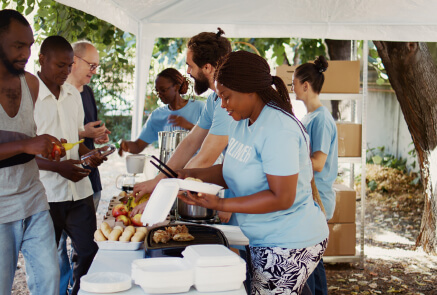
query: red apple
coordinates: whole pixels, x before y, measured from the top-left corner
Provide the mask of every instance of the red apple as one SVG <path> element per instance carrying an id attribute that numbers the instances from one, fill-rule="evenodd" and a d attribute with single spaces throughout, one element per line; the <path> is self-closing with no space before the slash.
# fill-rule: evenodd
<path id="1" fill-rule="evenodd" d="M 123 222 L 124 226 L 128 226 L 131 225 L 131 219 L 125 215 L 120 215 L 116 217 L 116 222 Z"/>
<path id="2" fill-rule="evenodd" d="M 134 226 L 138 226 L 142 227 L 143 225 L 142 221 L 141 223 L 141 218 L 142 214 L 136 214 L 135 216 L 131 218 L 132 223 Z"/>
<path id="3" fill-rule="evenodd" d="M 54 159 L 56 155 L 55 152 L 57 151 L 60 157 L 61 155 L 61 149 L 57 144 L 53 144 L 53 148 L 51 154 L 52 158 Z"/>
<path id="4" fill-rule="evenodd" d="M 118 204 L 113 208 L 112 213 L 113 217 L 117 217 L 122 215 L 126 215 L 128 214 L 128 210 L 126 206 L 127 205 L 122 204 Z"/>

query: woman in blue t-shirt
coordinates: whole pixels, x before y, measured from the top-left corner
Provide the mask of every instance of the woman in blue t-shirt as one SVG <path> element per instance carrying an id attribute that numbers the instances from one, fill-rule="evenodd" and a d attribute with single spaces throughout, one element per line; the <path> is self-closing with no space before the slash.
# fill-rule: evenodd
<path id="1" fill-rule="evenodd" d="M 187 93 L 189 83 L 187 78 L 183 76 L 180 72 L 173 68 L 167 68 L 158 74 L 155 83 L 155 93 L 165 105 L 154 110 L 149 117 L 139 137 L 136 141 L 128 141 L 122 140 L 118 154 L 122 155 L 123 151 L 135 154 L 142 152 L 147 146 L 153 142 L 158 140 L 158 132 L 163 131 L 186 130 L 191 130 L 196 123 L 200 116 L 204 107 L 204 102 L 195 100 L 184 99 L 181 95 Z"/>
<path id="2" fill-rule="evenodd" d="M 326 107 L 323 106 L 319 98 L 320 93 L 324 82 L 324 73 L 328 67 L 328 63 L 324 56 L 320 56 L 312 63 L 306 63 L 299 66 L 295 71 L 293 78 L 293 89 L 296 95 L 296 99 L 304 102 L 308 112 L 302 120 L 310 137 L 311 149 L 311 157 L 315 181 L 318 190 L 326 213 L 326 220 L 331 219 L 334 213 L 336 197 L 333 188 L 333 184 L 337 176 L 338 166 L 338 148 L 337 129 L 333 117 Z M 308 279 L 308 285 L 313 295 L 328 295 L 326 275 L 322 260 Z"/>
<path id="3" fill-rule="evenodd" d="M 313 175 L 309 151 L 309 138 L 302 125 L 293 114 L 288 92 L 283 81 L 278 77 L 270 75 L 270 69 L 266 61 L 261 57 L 245 51 L 229 53 L 216 70 L 216 84 L 217 94 L 222 98 L 222 106 L 234 120 L 230 125 L 228 146 L 223 164 L 204 169 L 192 169 L 182 170 L 180 175 L 194 177 L 229 188 L 235 197 L 224 200 L 213 195 L 199 193 L 196 197 L 189 192 L 178 197 L 188 203 L 222 211 L 236 213 L 241 230 L 249 239 L 253 273 L 251 294 L 300 294 L 307 278 L 321 258 L 327 245 L 328 231 L 325 217 L 319 206 L 313 200 L 310 181 Z"/>

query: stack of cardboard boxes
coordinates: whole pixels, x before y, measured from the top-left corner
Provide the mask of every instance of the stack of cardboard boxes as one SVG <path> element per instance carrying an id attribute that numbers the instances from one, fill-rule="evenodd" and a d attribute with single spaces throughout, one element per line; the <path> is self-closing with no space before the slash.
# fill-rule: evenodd
<path id="1" fill-rule="evenodd" d="M 328 246 L 325 252 L 324 256 L 355 256 L 356 234 L 356 225 L 355 221 L 356 211 L 356 191 L 342 184 L 334 184 L 334 189 L 336 196 L 336 205 L 333 217 L 329 220 L 328 224 L 330 232 Z"/>
<path id="2" fill-rule="evenodd" d="M 335 184 L 334 188 L 336 195 L 336 209 L 333 217 L 328 223 L 330 233 L 328 246 L 325 252 L 325 256 L 355 256 L 356 234 L 356 225 L 355 221 L 356 209 L 356 192 L 352 189 L 344 185 Z M 359 93 L 360 89 L 360 61 L 328 61 L 329 65 L 328 70 L 324 73 L 325 77 L 325 81 L 321 93 Z M 361 157 L 362 129 L 361 124 L 349 122 L 337 122 L 338 140 L 338 156 L 352 158 Z M 293 75 L 297 66 L 288 66 L 284 65 L 276 68 L 276 75 L 283 79 L 290 93 L 292 92 Z"/>

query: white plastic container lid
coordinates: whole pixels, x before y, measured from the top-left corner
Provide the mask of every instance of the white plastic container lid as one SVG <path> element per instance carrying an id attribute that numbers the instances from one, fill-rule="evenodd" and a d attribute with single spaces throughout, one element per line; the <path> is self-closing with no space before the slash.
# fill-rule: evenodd
<path id="1" fill-rule="evenodd" d="M 144 225 L 152 226 L 153 225 L 162 222 L 166 219 L 177 196 L 179 189 L 179 185 L 176 179 L 162 179 L 158 184 L 151 195 L 142 215 L 141 220 Z"/>
<path id="2" fill-rule="evenodd" d="M 127 290 L 131 288 L 131 278 L 127 274 L 115 272 L 98 272 L 96 273 L 88 274 L 81 277 L 81 289 L 87 292 L 98 293 L 110 293 L 119 292 Z"/>
<path id="3" fill-rule="evenodd" d="M 241 263 L 240 257 L 235 253 L 223 245 L 193 245 L 186 247 L 182 254 L 191 264 L 197 267 L 206 267 L 221 266 L 236 265 Z"/>
<path id="4" fill-rule="evenodd" d="M 181 190 L 186 190 L 203 193 L 211 194 L 215 195 L 224 187 L 215 184 L 202 182 L 191 180 L 181 179 L 177 179 L 180 189 Z"/>
<path id="5" fill-rule="evenodd" d="M 169 290 L 179 289 L 177 288 L 187 289 L 194 284 L 194 270 L 192 266 L 184 261 L 182 258 L 164 257 L 157 258 L 151 258 L 134 261 L 132 265 L 132 277 L 137 285 L 141 285 L 143 288 L 147 288 L 160 291 L 158 293 L 173 292 Z"/>
<path id="6" fill-rule="evenodd" d="M 164 221 L 169 213 L 176 199 L 179 190 L 187 190 L 212 194 L 216 194 L 224 187 L 209 183 L 205 183 L 189 180 L 172 178 L 168 179 L 161 179 L 151 195 L 142 215 L 141 220 L 143 224 L 150 226 Z"/>

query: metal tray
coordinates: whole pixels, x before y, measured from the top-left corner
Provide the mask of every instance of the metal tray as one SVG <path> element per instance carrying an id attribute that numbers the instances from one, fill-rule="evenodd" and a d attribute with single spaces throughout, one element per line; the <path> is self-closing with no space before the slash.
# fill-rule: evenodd
<path id="1" fill-rule="evenodd" d="M 188 229 L 190 234 L 194 236 L 195 239 L 192 241 L 184 242 L 180 242 L 172 240 L 166 243 L 155 243 L 152 238 L 155 231 L 160 230 L 165 230 L 165 227 L 170 226 L 177 226 L 175 225 L 160 226 L 150 230 L 147 236 L 145 241 L 145 245 L 146 257 L 182 257 L 182 252 L 187 246 L 201 244 L 219 244 L 224 246 L 229 247 L 229 244 L 225 236 L 222 231 L 216 228 L 201 225 L 197 225 L 185 224 Z"/>

